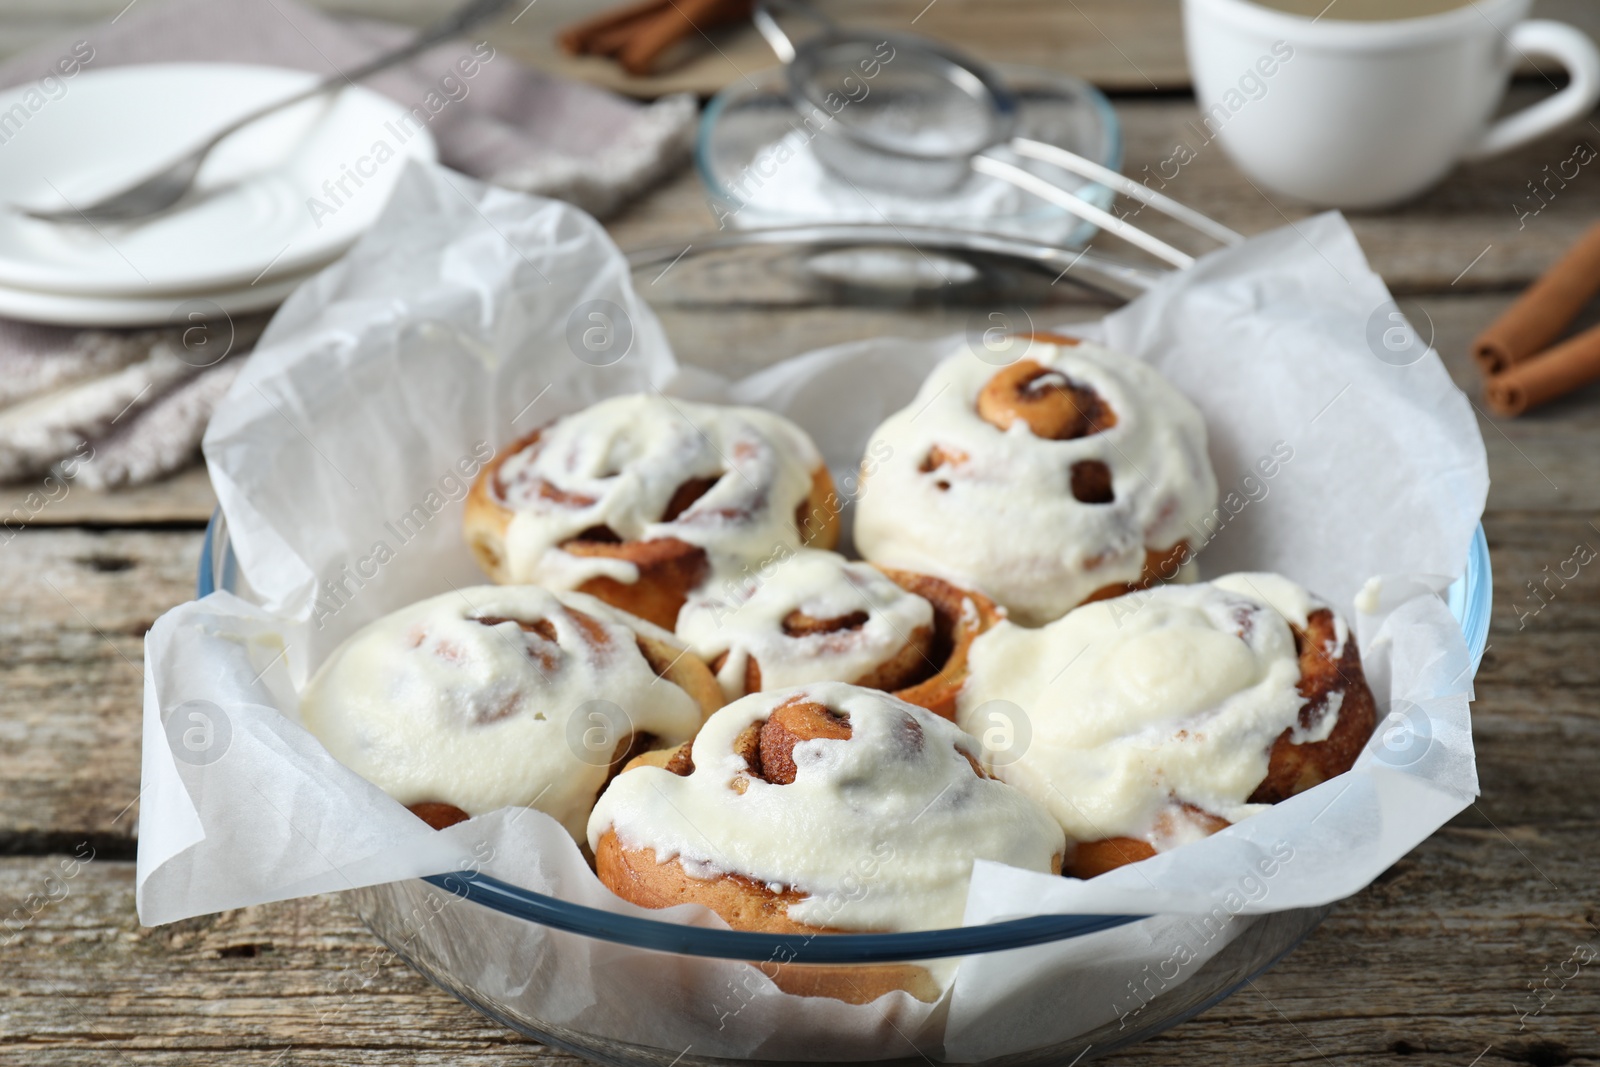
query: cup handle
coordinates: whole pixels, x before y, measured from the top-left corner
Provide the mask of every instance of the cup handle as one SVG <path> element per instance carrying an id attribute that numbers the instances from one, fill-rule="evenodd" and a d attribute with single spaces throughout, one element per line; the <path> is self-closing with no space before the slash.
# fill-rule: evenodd
<path id="1" fill-rule="evenodd" d="M 1551 57 L 1562 63 L 1569 73 L 1569 85 L 1554 95 L 1497 121 L 1467 154 L 1467 159 L 1484 159 L 1518 147 L 1565 123 L 1587 114 L 1600 100 L 1600 50 L 1585 33 L 1564 23 L 1536 19 L 1522 22 L 1514 26 L 1508 35 L 1509 47 L 1516 52 Z"/>

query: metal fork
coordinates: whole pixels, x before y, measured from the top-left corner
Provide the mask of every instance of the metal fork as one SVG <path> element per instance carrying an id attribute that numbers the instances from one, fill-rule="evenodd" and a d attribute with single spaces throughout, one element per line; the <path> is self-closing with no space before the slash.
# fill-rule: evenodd
<path id="1" fill-rule="evenodd" d="M 11 204 L 12 209 L 35 219 L 59 223 L 88 223 L 136 220 L 161 213 L 180 201 L 191 189 L 204 160 L 227 137 L 262 118 L 321 95 L 331 93 L 394 66 L 447 39 L 457 35 L 500 12 L 511 0 L 473 0 L 421 32 L 411 42 L 377 57 L 348 72 L 337 72 L 303 91 L 254 110 L 209 135 L 206 140 L 173 161 L 88 205 L 72 205 L 65 209 L 42 210 Z"/>

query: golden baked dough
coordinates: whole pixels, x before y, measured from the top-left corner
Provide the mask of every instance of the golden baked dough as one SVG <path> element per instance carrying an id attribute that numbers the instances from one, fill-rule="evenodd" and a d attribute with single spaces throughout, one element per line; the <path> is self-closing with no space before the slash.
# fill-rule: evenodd
<path id="1" fill-rule="evenodd" d="M 679 863 L 657 862 L 653 848 L 625 849 L 613 830 L 606 830 L 595 849 L 596 870 L 601 882 L 623 899 L 647 908 L 663 908 L 685 903 L 699 903 L 717 914 L 734 929 L 780 934 L 840 933 L 844 930 L 803 925 L 788 918 L 787 907 L 805 896 L 791 889 L 775 890 L 741 875 L 726 874 L 711 880 L 692 877 Z M 844 966 L 769 964 L 763 968 L 782 990 L 800 996 L 825 996 L 857 1004 L 869 1002 L 891 990 L 903 989 L 924 1002 L 936 999 L 940 991 L 927 969 L 916 965 Z M 797 698 L 775 708 L 765 723 L 747 728 L 739 740 L 749 776 L 778 784 L 792 784 L 796 772 L 791 753 L 797 741 L 819 738 L 849 739 L 850 725 L 822 705 Z M 693 773 L 692 741 L 670 751 L 645 755 L 627 766 L 659 766 L 681 776 Z"/>
<path id="2" fill-rule="evenodd" d="M 675 745 L 693 734 L 722 703 L 720 688 L 705 666 L 660 629 L 584 594 L 551 592 L 535 586 L 467 587 L 408 606 L 370 623 L 334 650 L 300 695 L 301 720 L 334 757 L 400 801 L 426 823 L 438 829 L 507 806 L 528 805 L 547 812 L 580 839 L 595 798 L 624 761 L 652 747 Z"/>
<path id="3" fill-rule="evenodd" d="M 1101 396 L 1089 387 L 1063 379 L 1051 369 L 1031 360 L 1021 359 L 997 372 L 979 393 L 976 408 L 981 418 L 1003 431 L 1019 420 L 1037 437 L 1050 440 L 1070 440 L 1104 432 L 1118 424 L 1117 414 Z M 1164 580 L 1173 580 L 1193 553 L 1186 537 L 1165 548 L 1147 548 L 1142 576 L 1136 582 L 1114 582 L 1101 586 L 1085 598 L 1086 603 L 1134 592 Z M 1104 462 L 1086 459 L 1071 466 L 1068 483 L 1074 499 L 1091 504 L 1111 502 L 1114 498 L 1110 469 Z M 1080 343 L 1076 338 L 1040 331 L 1024 336 L 1045 343 L 1074 347 Z"/>
<path id="4" fill-rule="evenodd" d="M 1294 729 L 1285 729 L 1272 743 L 1267 776 L 1248 798 L 1250 803 L 1275 804 L 1349 770 L 1374 732 L 1377 721 L 1375 698 L 1365 679 L 1355 640 L 1343 639 L 1341 655 L 1336 661 L 1328 650 L 1340 647 L 1334 613 L 1326 607 L 1310 612 L 1304 629 L 1291 622 L 1301 674 L 1297 689 L 1304 702 L 1299 711 L 1299 731 L 1314 732 L 1332 706 L 1339 718 L 1329 735 L 1321 741 L 1293 742 Z M 1065 874 L 1087 879 L 1120 866 L 1155 856 L 1157 851 L 1150 841 L 1125 836 L 1078 843 L 1065 866 Z M 1182 819 L 1189 828 L 1208 835 L 1232 825 L 1226 820 L 1184 802 L 1167 819 Z M 1167 836 L 1158 825 L 1155 836 Z"/>
<path id="5" fill-rule="evenodd" d="M 933 673 L 893 693 L 901 699 L 926 709 L 954 722 L 957 696 L 967 677 L 969 652 L 973 641 L 1003 618 L 1003 613 L 991 600 L 983 595 L 962 589 L 935 577 L 880 567 L 883 572 L 904 589 L 925 599 L 934 607 L 934 637 L 927 662 Z"/>
<path id="6" fill-rule="evenodd" d="M 694 592 L 678 615 L 676 636 L 712 666 L 729 700 L 756 692 L 827 681 L 842 682 L 890 691 L 912 684 L 933 672 L 934 612 L 929 602 L 897 585 L 870 564 L 847 560 L 836 552 L 802 549 L 785 553 L 741 580 L 712 585 Z"/>
<path id="7" fill-rule="evenodd" d="M 912 402 L 879 424 L 863 458 L 854 536 L 864 558 L 882 566 L 932 574 L 986 594 L 1024 625 L 1044 625 L 1079 605 L 1190 576 L 1189 563 L 1216 526 L 1217 483 L 1208 458 L 1204 420 L 1197 409 L 1149 365 L 1091 343 L 1049 333 L 1024 334 L 1025 354 L 998 368 L 968 350 L 959 350 L 936 365 Z"/>
<path id="8" fill-rule="evenodd" d="M 1058 874 L 1063 844 L 1059 829 L 1044 810 L 981 770 L 974 741 L 936 717 L 892 698 L 837 682 L 744 698 L 712 718 L 696 741 L 632 760 L 598 804 L 589 829 L 600 881 L 627 901 L 654 909 L 692 902 L 710 908 L 734 929 L 790 934 L 821 934 L 876 929 L 914 929 L 958 921 L 971 861 L 982 856 Z M 925 967 L 909 964 L 866 967 L 780 964 L 762 968 L 786 992 L 864 1003 L 897 988 L 929 1002 L 940 994 L 939 984 Z M 953 855 L 927 856 L 922 846 L 954 835 L 962 843 Z M 694 827 L 694 844 L 674 843 L 685 825 Z M 839 890 L 849 883 L 868 890 L 858 898 Z M 848 898 L 866 903 L 869 913 L 849 911 Z M 663 772 L 686 780 L 670 789 Z M 815 839 L 820 832 L 838 838 L 826 846 Z M 752 833 L 765 842 L 751 851 Z M 789 831 L 768 838 L 767 827 Z"/>
<path id="9" fill-rule="evenodd" d="M 659 677 L 679 687 L 699 705 L 704 716 L 708 716 L 723 704 L 720 688 L 703 663 L 654 637 L 643 633 L 637 635 L 637 647 L 651 669 Z M 620 737 L 601 788 L 632 762 L 660 753 L 662 759 L 668 758 L 678 748 L 658 749 L 660 741 L 655 735 L 643 732 L 633 732 Z M 407 809 L 435 829 L 442 829 L 471 818 L 467 812 L 452 804 L 429 800 L 409 804 Z M 529 621 L 514 619 L 522 629 L 555 640 L 554 629 L 544 620 Z M 594 620 L 575 610 L 572 615 L 589 635 L 603 634 Z M 481 618 L 480 622 L 502 621 Z"/>
<path id="10" fill-rule="evenodd" d="M 646 539 L 630 540 L 604 524 L 577 530 L 558 547 L 572 557 L 625 562 L 636 568 L 638 579 L 630 582 L 603 575 L 592 576 L 572 587 L 670 630 L 689 594 L 713 577 L 707 550 L 688 536 L 672 536 L 673 527 L 698 516 L 689 514 L 695 505 L 720 479 L 683 472 L 657 520 L 665 530 Z M 492 580 L 504 584 L 517 581 L 506 543 L 516 510 L 508 504 L 503 472 L 512 459 L 539 448 L 549 427 L 528 434 L 507 446 L 479 473 L 465 502 L 464 530 L 468 546 L 482 569 Z M 793 509 L 793 543 L 827 549 L 838 543 L 840 503 L 827 467 L 819 462 L 811 468 L 809 490 Z M 597 503 L 594 498 L 541 479 L 533 491 L 542 508 L 583 510 Z M 745 477 L 731 471 L 720 478 Z M 722 517 L 738 521 L 738 515 Z"/>

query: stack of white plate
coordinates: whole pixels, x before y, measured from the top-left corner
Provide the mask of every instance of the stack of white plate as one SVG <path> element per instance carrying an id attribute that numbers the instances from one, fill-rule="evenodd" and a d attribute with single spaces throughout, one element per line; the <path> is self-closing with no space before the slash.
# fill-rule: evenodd
<path id="1" fill-rule="evenodd" d="M 237 132 L 211 152 L 189 197 L 162 215 L 131 223 L 51 223 L 30 218 L 13 207 L 55 209 L 85 204 L 150 174 L 240 115 L 309 86 L 315 78 L 306 72 L 255 66 L 198 63 L 147 65 L 85 71 L 50 85 L 26 85 L 0 92 L 0 316 L 65 325 L 148 326 L 262 310 L 280 303 L 300 282 L 341 255 L 378 216 L 407 159 L 434 160 L 437 148 L 422 119 L 387 97 L 354 86 L 274 114 Z"/>

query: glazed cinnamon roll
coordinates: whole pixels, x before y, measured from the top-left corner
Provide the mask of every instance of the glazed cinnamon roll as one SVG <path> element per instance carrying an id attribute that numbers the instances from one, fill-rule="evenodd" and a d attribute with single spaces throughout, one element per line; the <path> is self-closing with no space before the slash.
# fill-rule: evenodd
<path id="1" fill-rule="evenodd" d="M 470 587 L 420 602 L 370 623 L 339 646 L 316 673 L 301 696 L 301 721 L 339 761 L 389 794 L 436 828 L 507 806 L 533 806 L 559 820 L 580 843 L 593 801 L 616 767 L 650 746 L 670 747 L 690 737 L 722 699 L 710 672 L 665 632 L 581 593 L 556 594 L 534 586 Z"/>
<path id="2" fill-rule="evenodd" d="M 510 445 L 479 474 L 465 504 L 465 533 L 474 556 L 493 581 L 580 590 L 671 630 L 689 591 L 784 549 L 833 547 L 838 537 L 838 500 L 819 452 L 801 429 L 779 415 L 757 409 L 708 405 L 643 394 L 610 399 L 557 421 Z"/>
<path id="3" fill-rule="evenodd" d="M 840 681 L 886 691 L 948 718 L 954 715 L 954 695 L 964 678 L 966 653 L 973 638 L 1000 618 L 998 609 L 983 596 L 967 593 L 939 580 L 905 572 L 889 572 L 822 550 L 801 550 L 737 583 L 693 593 L 678 618 L 677 635 L 714 670 L 729 701 L 750 693 L 827 681 Z"/>
<path id="4" fill-rule="evenodd" d="M 692 902 L 708 907 L 736 929 L 784 933 L 917 930 L 960 925 L 973 861 L 983 858 L 1041 872 L 1058 870 L 1064 838 L 1044 809 L 981 771 L 976 742 L 943 719 L 879 692 L 833 682 L 743 697 L 711 717 L 689 747 L 634 762 L 602 794 L 588 825 L 599 879 L 622 898 L 651 909 Z M 897 988 L 929 1001 L 938 995 L 938 981 L 921 966 L 834 967 L 779 966 L 775 982 L 789 992 L 864 1003 Z"/>
<path id="5" fill-rule="evenodd" d="M 1327 605 L 1287 579 L 1271 574 L 1235 574 L 1197 585 L 1160 587 L 1114 600 L 1089 604 L 1036 631 L 1003 622 L 973 643 L 970 679 L 958 699 L 957 722 L 980 737 L 992 737 L 996 717 L 1014 719 L 1009 751 L 990 748 L 985 755 L 995 774 L 1050 809 L 1076 847 L 1070 851 L 1065 872 L 1086 878 L 1205 836 L 1349 769 L 1376 728 L 1376 705 L 1347 626 Z"/>
<path id="6" fill-rule="evenodd" d="M 880 567 L 881 571 L 903 589 L 927 601 L 934 611 L 934 639 L 930 656 L 933 674 L 895 692 L 897 697 L 954 721 L 958 696 L 968 677 L 970 650 L 974 641 L 1005 618 L 1004 613 L 990 598 L 932 576 Z"/>
<path id="7" fill-rule="evenodd" d="M 1019 623 L 1040 625 L 1089 600 L 1118 595 L 1161 579 L 1175 579 L 1203 541 L 1217 498 L 1217 483 L 1208 459 L 1205 427 L 1198 410 L 1146 364 L 1087 342 L 1035 334 L 1021 359 L 998 369 L 963 350 L 938 364 L 910 405 L 879 426 L 868 449 L 875 469 L 864 468 L 854 534 L 864 558 L 884 566 L 936 575 L 995 598 Z"/>

